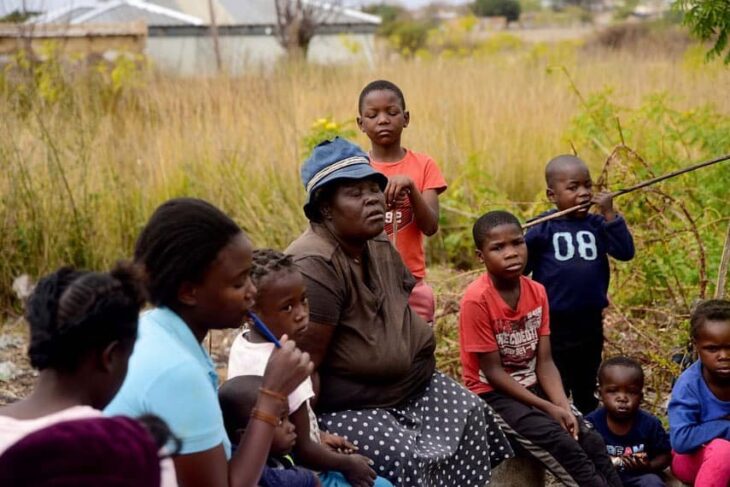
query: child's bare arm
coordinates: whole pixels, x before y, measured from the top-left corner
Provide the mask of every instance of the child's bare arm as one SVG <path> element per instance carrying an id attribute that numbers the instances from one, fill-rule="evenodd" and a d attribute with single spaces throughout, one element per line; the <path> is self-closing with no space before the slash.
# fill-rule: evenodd
<path id="1" fill-rule="evenodd" d="M 513 379 L 511 375 L 506 372 L 503 367 L 498 352 L 479 353 L 479 361 L 481 370 L 489 382 L 496 390 L 505 394 L 520 402 L 540 409 L 552 417 L 575 438 L 577 438 L 578 430 L 578 426 L 576 418 L 570 411 L 537 396 Z"/>
<path id="2" fill-rule="evenodd" d="M 549 336 L 541 336 L 538 343 L 536 373 L 540 386 L 552 403 L 566 409 L 570 409 L 569 402 L 565 393 L 559 373 L 552 358 L 550 341 Z"/>
<path id="3" fill-rule="evenodd" d="M 386 202 L 389 207 L 395 208 L 404 197 L 408 197 L 410 200 L 416 224 L 421 231 L 428 236 L 435 234 L 438 229 L 439 209 L 438 194 L 436 190 L 430 189 L 420 192 L 410 177 L 403 175 L 398 175 L 390 178 L 385 189 Z"/>
<path id="4" fill-rule="evenodd" d="M 319 431 L 321 444 L 333 451 L 341 453 L 350 454 L 358 450 L 358 447 L 350 442 L 346 438 L 323 431 Z"/>
<path id="5" fill-rule="evenodd" d="M 315 470 L 327 471 L 332 470 L 341 472 L 352 485 L 371 485 L 376 476 L 375 471 L 369 466 L 373 463 L 368 458 L 358 454 L 346 454 L 334 452 L 315 442 L 310 437 L 309 416 L 305 402 L 299 409 L 290 415 L 290 419 L 295 426 L 297 437 L 294 449 L 297 460 L 303 466 Z"/>

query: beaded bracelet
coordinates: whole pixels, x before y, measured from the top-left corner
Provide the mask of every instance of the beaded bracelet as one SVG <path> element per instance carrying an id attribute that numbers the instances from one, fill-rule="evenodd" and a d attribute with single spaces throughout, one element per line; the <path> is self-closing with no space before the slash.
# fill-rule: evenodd
<path id="1" fill-rule="evenodd" d="M 278 427 L 280 423 L 280 419 L 274 415 L 260 410 L 256 408 L 254 408 L 251 413 L 251 417 L 254 419 L 257 419 L 266 423 L 274 427 Z"/>
<path id="2" fill-rule="evenodd" d="M 275 391 L 262 387 L 260 387 L 259 390 L 262 394 L 275 398 L 284 403 L 288 402 L 287 396 L 284 395 Z"/>

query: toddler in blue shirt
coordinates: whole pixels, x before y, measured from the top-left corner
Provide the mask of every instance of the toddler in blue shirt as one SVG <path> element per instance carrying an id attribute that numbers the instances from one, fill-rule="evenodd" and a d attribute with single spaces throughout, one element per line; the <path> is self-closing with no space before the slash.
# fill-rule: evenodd
<path id="1" fill-rule="evenodd" d="M 671 462 L 669 437 L 658 418 L 639 408 L 643 397 L 644 374 L 640 364 L 631 358 L 619 356 L 608 359 L 601 364 L 598 375 L 599 391 L 603 407 L 586 416 L 605 441 L 608 453 L 617 469 L 624 487 L 664 487 L 665 483 L 661 475 Z"/>
<path id="2" fill-rule="evenodd" d="M 583 414 L 593 411 L 598 403 L 594 395 L 597 370 L 600 364 L 603 345 L 602 312 L 608 304 L 609 266 L 608 255 L 626 262 L 634 257 L 633 240 L 625 221 L 614 209 L 610 193 L 593 194 L 593 185 L 588 167 L 580 158 L 570 155 L 562 155 L 551 159 L 546 168 L 547 198 L 557 206 L 541 216 L 589 202 L 596 204 L 601 214 L 589 214 L 587 208 L 535 226 L 527 231 L 525 238 L 528 248 L 528 262 L 525 273 L 532 273 L 533 279 L 545 286 L 549 300 L 552 354 L 567 393 L 571 395 L 575 405 Z"/>

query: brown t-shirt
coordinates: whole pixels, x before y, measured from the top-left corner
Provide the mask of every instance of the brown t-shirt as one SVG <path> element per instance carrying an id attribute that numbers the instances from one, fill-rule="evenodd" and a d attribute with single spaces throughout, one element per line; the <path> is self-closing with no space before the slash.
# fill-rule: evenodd
<path id="1" fill-rule="evenodd" d="M 368 283 L 358 278 L 354 267 L 354 262 L 345 254 L 332 234 L 322 225 L 313 223 L 287 250 L 304 276 L 308 294 L 311 322 L 337 327 L 319 370 L 321 389 L 317 407 L 321 411 L 330 411 L 394 406 L 419 393 L 427 386 L 435 369 L 433 330 L 408 306 L 408 297 L 416 281 L 405 266 L 396 250 L 384 234 L 369 240 L 362 258 Z"/>

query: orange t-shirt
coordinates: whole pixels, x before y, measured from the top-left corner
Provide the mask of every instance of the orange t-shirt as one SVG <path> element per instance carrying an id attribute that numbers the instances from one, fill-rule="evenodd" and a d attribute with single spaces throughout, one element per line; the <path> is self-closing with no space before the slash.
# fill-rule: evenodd
<path id="1" fill-rule="evenodd" d="M 404 262 L 410 271 L 416 278 L 421 279 L 425 278 L 425 256 L 422 233 L 416 224 L 410 201 L 407 198 L 405 204 L 387 212 L 385 228 L 388 237 L 392 239 L 393 229 L 393 217 L 398 218 L 396 246 Z M 420 192 L 431 189 L 440 194 L 447 188 L 446 182 L 434 160 L 426 154 L 417 153 L 406 149 L 406 155 L 398 162 L 382 162 L 370 159 L 372 166 L 387 177 L 398 175 L 405 175 L 410 177 Z"/>
<path id="2" fill-rule="evenodd" d="M 536 371 L 537 349 L 539 337 L 550 335 L 548 302 L 545 289 L 542 285 L 524 276 L 520 276 L 520 295 L 516 311 L 509 307 L 494 286 L 489 276 L 486 272 L 468 286 L 462 299 L 459 320 L 460 357 L 462 364 L 462 377 L 465 386 L 476 394 L 482 394 L 494 390 L 480 369 L 479 354 L 498 351 L 504 370 L 523 386 L 530 387 L 537 382 Z"/>

